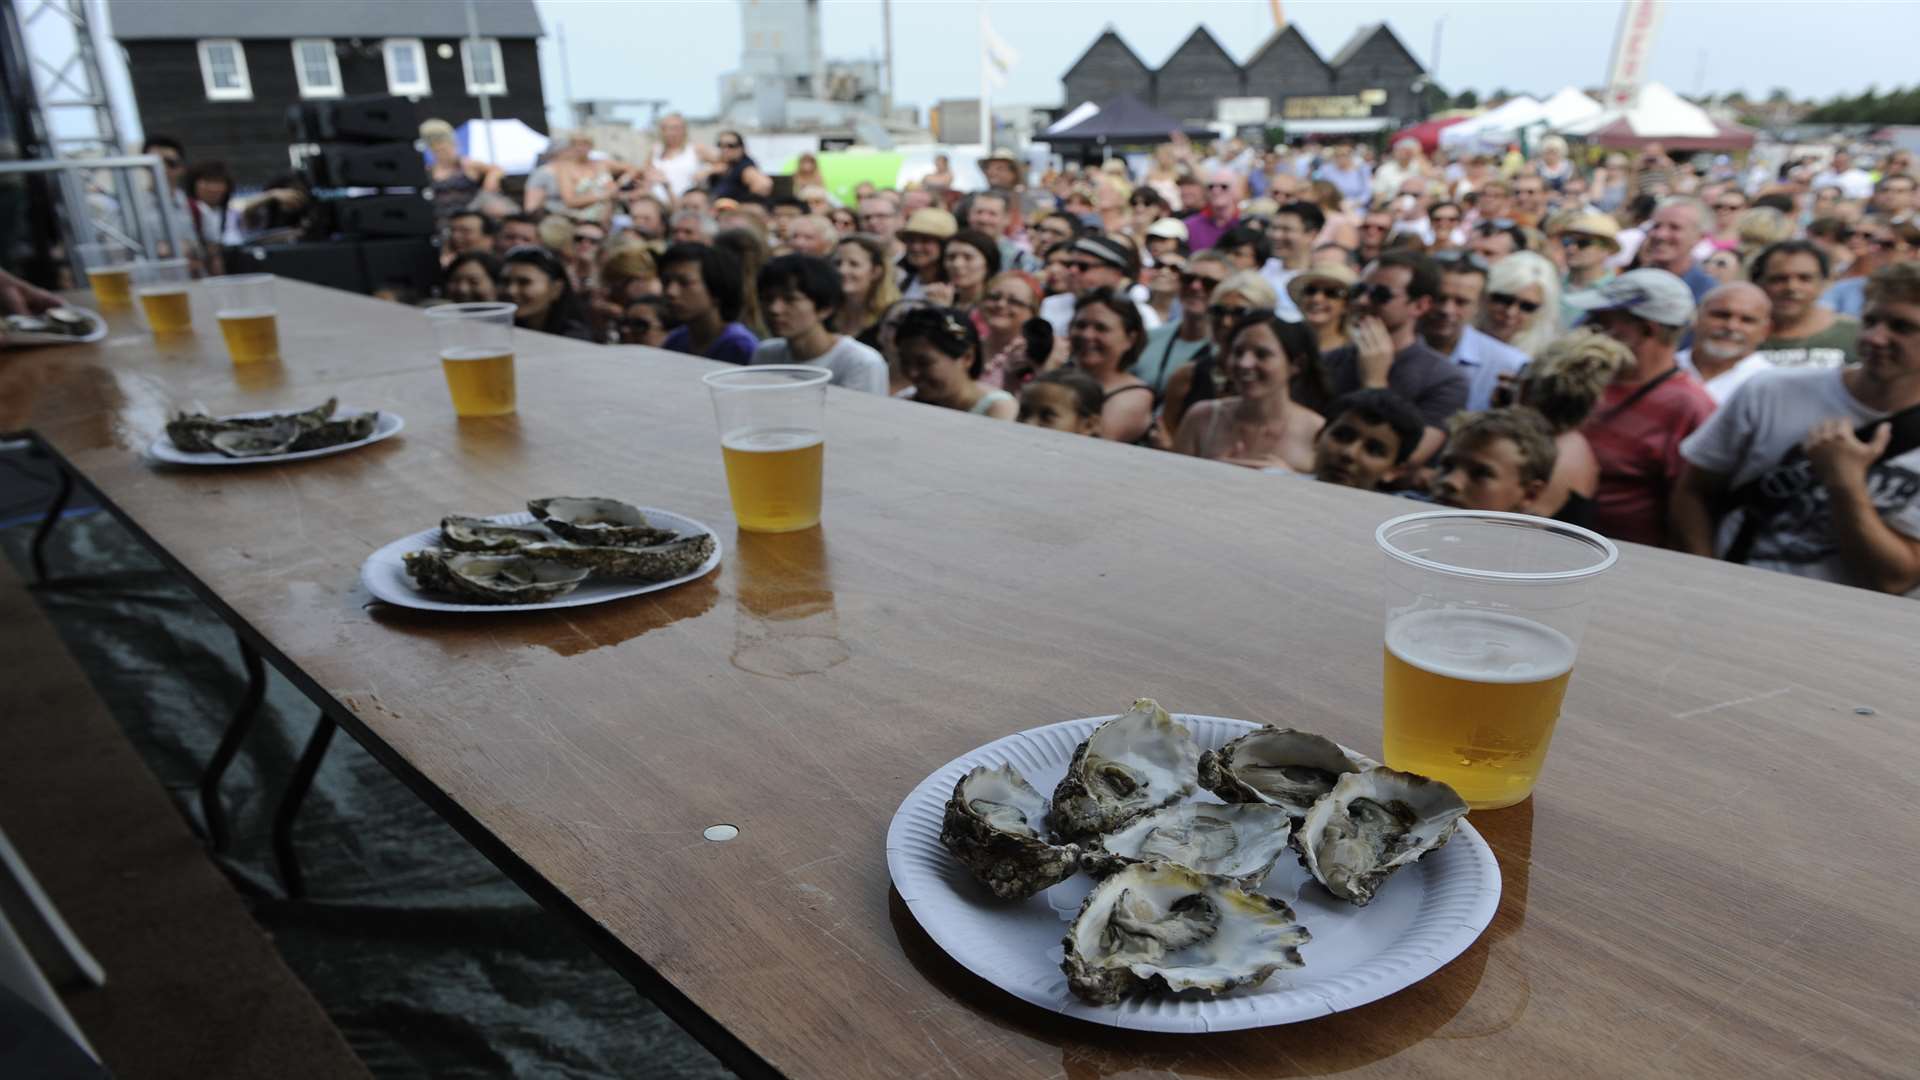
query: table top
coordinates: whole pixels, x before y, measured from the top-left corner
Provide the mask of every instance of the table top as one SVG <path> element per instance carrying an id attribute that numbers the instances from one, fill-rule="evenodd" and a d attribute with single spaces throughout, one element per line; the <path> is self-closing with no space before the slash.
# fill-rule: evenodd
<path id="1" fill-rule="evenodd" d="M 735 533 L 699 359 L 518 334 L 519 415 L 456 421 L 418 312 L 291 282 L 282 283 L 283 364 L 243 375 L 227 362 L 201 294 L 198 337 L 158 346 L 120 317 L 106 342 L 0 354 L 0 428 L 30 427 L 330 708 L 507 866 L 741 1069 L 800 1075 L 1526 1076 L 1550 1062 L 1613 1075 L 1892 1074 L 1920 1059 L 1914 820 L 1920 762 L 1913 683 L 1920 612 L 1910 601 L 1628 545 L 1602 587 L 1539 793 L 1518 807 L 1471 815 L 1499 859 L 1506 886 L 1494 923 L 1469 951 L 1417 986 L 1349 1013 L 1284 1028 L 1202 1036 L 1146 1036 L 1093 1027 L 1028 1007 L 972 976 L 933 945 L 889 886 L 883 837 L 899 801 L 928 773 L 964 751 L 1026 726 L 1120 710 L 1144 694 L 1175 710 L 1297 725 L 1378 752 L 1382 591 L 1372 529 L 1406 501 L 835 390 L 830 392 L 824 526 L 784 537 Z M 630 602 L 552 613 L 453 617 L 374 605 L 357 581 L 366 554 L 451 512 L 499 513 L 546 494 L 602 494 L 674 509 L 714 525 L 728 550 L 717 575 Z M 139 458 L 171 408 L 198 402 L 216 411 L 309 406 L 328 395 L 405 415 L 403 435 L 350 454 L 277 467 L 162 469 Z M 703 829 L 737 825 L 737 840 L 706 842 Z"/>

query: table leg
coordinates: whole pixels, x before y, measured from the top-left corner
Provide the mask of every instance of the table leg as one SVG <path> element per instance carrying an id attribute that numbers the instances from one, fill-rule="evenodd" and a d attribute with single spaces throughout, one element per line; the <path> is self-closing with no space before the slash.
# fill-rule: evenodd
<path id="1" fill-rule="evenodd" d="M 73 488 L 73 476 L 66 468 L 56 466 L 60 480 L 57 492 L 45 511 L 31 541 L 30 558 L 34 573 L 34 585 L 43 584 L 47 581 L 44 547 L 55 523 L 59 521 L 72 494 Z"/>
<path id="2" fill-rule="evenodd" d="M 299 899 L 305 897 L 305 887 L 292 839 L 292 828 L 313 779 L 328 749 L 337 724 L 322 711 L 276 811 L 273 835 L 275 855 L 281 878 L 289 898 Z"/>
<path id="3" fill-rule="evenodd" d="M 240 746 L 258 719 L 266 687 L 264 664 L 259 654 L 242 637 L 239 644 L 248 679 L 246 688 L 200 781 L 199 796 L 211 848 L 219 854 L 228 851 L 230 839 L 225 812 L 220 800 L 219 785 Z"/>

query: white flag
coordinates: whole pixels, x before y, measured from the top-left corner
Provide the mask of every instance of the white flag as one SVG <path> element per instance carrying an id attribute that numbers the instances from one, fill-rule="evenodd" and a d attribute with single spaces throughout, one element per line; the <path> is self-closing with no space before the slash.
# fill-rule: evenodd
<path id="1" fill-rule="evenodd" d="M 1009 74 L 1018 60 L 1018 53 L 994 32 L 984 12 L 982 18 L 982 45 L 986 70 L 989 78 L 995 88 L 1005 88 Z"/>
<path id="2" fill-rule="evenodd" d="M 1625 0 L 1609 71 L 1605 102 L 1610 108 L 1625 109 L 1633 105 L 1647 79 L 1647 72 L 1655 36 L 1664 13 L 1662 0 Z"/>

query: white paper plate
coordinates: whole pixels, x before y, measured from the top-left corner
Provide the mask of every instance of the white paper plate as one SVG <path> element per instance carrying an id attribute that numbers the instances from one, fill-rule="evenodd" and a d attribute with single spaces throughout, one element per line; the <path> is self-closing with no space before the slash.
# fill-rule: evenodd
<path id="1" fill-rule="evenodd" d="M 164 433 L 148 447 L 148 455 L 153 459 L 171 464 L 209 466 L 240 466 L 260 464 L 276 464 L 343 453 L 387 439 L 404 429 L 404 419 L 397 413 L 381 411 L 372 434 L 363 439 L 322 448 L 289 453 L 238 458 L 226 456 L 216 451 L 186 452 L 179 450 Z M 240 419 L 274 415 L 280 410 L 264 410 L 230 415 L 221 419 L 234 418 Z M 338 407 L 333 416 L 340 418 L 356 415 L 367 410 Z"/>
<path id="2" fill-rule="evenodd" d="M 8 347 L 15 347 L 88 343 L 100 341 L 108 335 L 109 328 L 105 318 L 90 309 L 68 306 L 90 317 L 92 329 L 84 335 L 72 335 L 34 332 L 19 332 L 0 328 L 5 333 L 0 339 Z"/>
<path id="3" fill-rule="evenodd" d="M 1488 925 L 1498 905 L 1502 881 L 1494 855 L 1474 828 L 1463 821 L 1448 844 L 1389 878 L 1369 905 L 1358 908 L 1326 892 L 1287 852 L 1259 891 L 1288 902 L 1313 937 L 1301 950 L 1305 967 L 1277 972 L 1263 986 L 1214 998 L 1135 995 L 1111 1006 L 1091 1005 L 1072 995 L 1062 969 L 1062 938 L 1093 882 L 1080 873 L 1024 902 L 997 902 L 939 842 L 945 806 L 959 777 L 977 765 L 1013 764 L 1043 795 L 1051 795 L 1077 747 L 1107 716 L 1037 727 L 990 743 L 947 764 L 923 781 L 904 801 L 889 827 L 886 856 L 894 885 L 928 935 L 964 967 L 1016 997 L 1062 1014 L 1110 1026 L 1145 1031 L 1195 1033 L 1278 1025 L 1324 1016 L 1382 998 L 1417 983 L 1463 952 Z M 1204 748 L 1215 748 L 1257 726 L 1241 720 L 1176 714 Z M 1202 789 L 1195 801 L 1219 802 Z"/>
<path id="4" fill-rule="evenodd" d="M 693 572 L 672 580 L 650 583 L 591 577 L 571 592 L 550 602 L 504 605 L 459 602 L 420 592 L 404 569 L 403 556 L 409 552 L 439 546 L 440 529 L 434 526 L 390 543 L 371 554 L 363 564 L 361 574 L 363 584 L 375 598 L 396 605 L 425 610 L 485 613 L 558 609 L 596 604 L 668 589 L 702 577 L 719 565 L 723 554 L 719 538 L 708 526 L 688 517 L 650 507 L 640 507 L 650 521 L 683 535 L 705 532 L 714 536 L 714 550 L 710 557 Z M 535 518 L 527 512 L 487 516 L 485 520 L 504 525 L 535 525 Z"/>

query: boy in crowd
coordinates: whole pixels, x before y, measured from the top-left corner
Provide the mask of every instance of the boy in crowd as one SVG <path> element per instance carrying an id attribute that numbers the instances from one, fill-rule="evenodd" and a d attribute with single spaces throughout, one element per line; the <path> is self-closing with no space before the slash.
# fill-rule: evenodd
<path id="1" fill-rule="evenodd" d="M 1396 393 L 1379 387 L 1354 391 L 1338 398 L 1327 408 L 1327 420 L 1315 439 L 1314 476 L 1317 480 L 1372 491 L 1396 477 L 1421 441 L 1425 425 L 1419 410 Z"/>
<path id="2" fill-rule="evenodd" d="M 1457 415 L 1452 423 L 1450 439 L 1437 461 L 1430 493 L 1436 502 L 1459 509 L 1523 513 L 1531 513 L 1533 502 L 1546 488 L 1557 458 L 1553 434 L 1544 418 L 1530 408 L 1514 407 Z"/>

